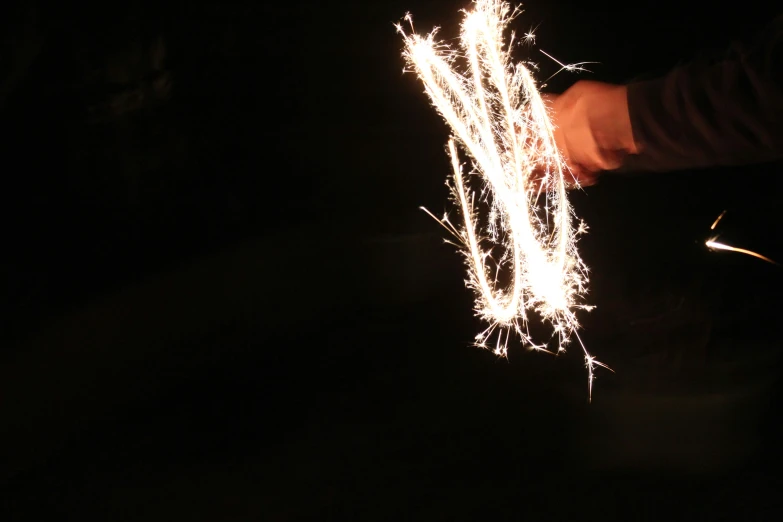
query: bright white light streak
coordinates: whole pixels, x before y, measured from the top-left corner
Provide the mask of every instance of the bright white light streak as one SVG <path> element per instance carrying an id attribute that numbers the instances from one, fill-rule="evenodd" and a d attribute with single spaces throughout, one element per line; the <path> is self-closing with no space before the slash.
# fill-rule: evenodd
<path id="1" fill-rule="evenodd" d="M 780 266 L 777 262 L 756 252 L 741 248 L 734 247 L 717 241 L 718 236 L 714 236 L 714 237 L 706 241 L 705 245 L 712 250 L 721 250 L 734 252 L 752 256 L 775 265 Z M 714 230 L 727 212 L 725 209 L 715 220 L 709 230 Z"/>
<path id="2" fill-rule="evenodd" d="M 709 240 L 705 243 L 708 248 L 715 250 L 722 250 L 745 254 L 765 261 L 775 265 L 780 265 L 777 262 L 767 257 L 755 252 L 746 249 L 734 247 L 713 240 Z"/>
<path id="3" fill-rule="evenodd" d="M 495 353 L 506 357 L 511 331 L 532 349 L 547 351 L 548 342 L 535 343 L 528 330 L 528 311 L 533 311 L 552 327 L 551 339 L 557 340 L 557 353 L 562 352 L 579 327 L 575 311 L 592 308 L 581 301 L 587 290 L 588 272 L 576 249 L 576 236 L 588 229 L 582 221 L 574 228 L 575 217 L 566 195 L 565 164 L 553 138 L 553 126 L 532 74 L 523 63 L 513 64 L 503 38 L 509 24 L 520 11 L 499 0 L 475 0 L 472 9 L 465 11 L 457 48 L 435 40 L 437 29 L 425 36 L 407 33 L 399 23 L 396 27 L 405 40 L 404 58 L 421 80 L 432 103 L 451 128 L 452 136 L 447 145 L 453 172 L 448 184 L 464 222 L 457 227 L 445 216 L 438 220 L 457 240 L 463 249 L 468 268 L 467 285 L 477 293 L 476 312 L 490 326 L 476 337 L 477 345 L 487 348 L 493 343 Z M 577 334 L 589 373 L 589 398 L 591 394 L 595 365 L 602 366 L 589 354 Z M 466 176 L 459 156 L 458 145 L 472 159 Z M 527 33 L 522 40 L 531 43 L 534 35 Z M 580 65 L 561 66 L 568 70 L 579 70 Z M 404 17 L 413 32 L 411 14 Z"/>

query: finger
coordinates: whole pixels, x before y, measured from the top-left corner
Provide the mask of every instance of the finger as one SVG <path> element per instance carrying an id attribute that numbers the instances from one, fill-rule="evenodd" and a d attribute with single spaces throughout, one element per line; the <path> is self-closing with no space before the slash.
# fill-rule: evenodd
<path id="1" fill-rule="evenodd" d="M 578 164 L 570 166 L 568 173 L 565 178 L 569 178 L 567 184 L 570 189 L 587 187 L 594 185 L 598 182 L 599 172 L 595 169 L 593 169 L 581 164 Z"/>
<path id="2" fill-rule="evenodd" d="M 597 184 L 599 180 L 599 173 L 591 173 L 581 176 L 577 181 L 577 188 L 582 188 L 592 186 Z"/>
<path id="3" fill-rule="evenodd" d="M 600 164 L 600 171 L 608 171 L 615 170 L 621 167 L 625 158 L 625 154 L 621 152 L 609 150 L 602 150 L 599 152 Z"/>

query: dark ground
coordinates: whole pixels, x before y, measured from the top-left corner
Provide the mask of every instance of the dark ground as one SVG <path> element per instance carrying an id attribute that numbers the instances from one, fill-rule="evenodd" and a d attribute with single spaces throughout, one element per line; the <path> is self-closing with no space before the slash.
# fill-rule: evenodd
<path id="1" fill-rule="evenodd" d="M 0 7 L 0 123 L 3 134 L 3 305 L 0 328 L 0 520 L 302 520 L 306 519 L 465 520 L 597 518 L 627 520 L 709 519 L 776 520 L 780 505 L 780 361 L 779 306 L 783 277 L 779 268 L 742 255 L 709 252 L 702 246 L 713 218 L 727 208 L 723 239 L 783 260 L 779 220 L 780 164 L 658 175 L 613 176 L 572 198 L 577 211 L 591 227 L 580 248 L 593 273 L 590 300 L 599 308 L 583 317 L 585 344 L 617 373 L 599 372 L 592 405 L 587 405 L 586 374 L 577 349 L 558 359 L 515 348 L 507 361 L 468 345 L 481 326 L 473 316 L 459 256 L 441 241 L 445 233 L 418 208 L 444 209 L 448 161 L 442 149 L 447 135 L 413 75 L 401 75 L 400 40 L 391 25 L 410 9 L 420 31 L 438 23 L 451 28 L 463 3 L 412 1 L 314 6 L 292 3 L 273 8 L 250 2 L 156 5 L 134 2 L 78 13 L 66 7 Z M 599 61 L 589 78 L 620 82 L 720 48 L 769 18 L 774 9 L 751 1 L 721 12 L 712 3 L 644 2 L 617 10 L 608 3 L 530 2 L 517 28 L 539 24 L 538 44 L 565 62 Z M 549 87 L 557 93 L 576 79 L 563 73 Z M 554 66 L 539 56 L 543 75 Z"/>

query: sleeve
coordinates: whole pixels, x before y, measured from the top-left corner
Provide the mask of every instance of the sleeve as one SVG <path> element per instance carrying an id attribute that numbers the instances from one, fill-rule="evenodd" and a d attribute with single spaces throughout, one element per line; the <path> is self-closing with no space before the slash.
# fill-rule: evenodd
<path id="1" fill-rule="evenodd" d="M 627 157 L 622 171 L 666 171 L 767 162 L 783 158 L 783 16 L 779 16 L 751 47 L 737 47 L 728 58 L 713 64 L 692 64 L 674 69 L 662 78 L 628 85 L 628 103 L 632 129 L 638 153 Z"/>

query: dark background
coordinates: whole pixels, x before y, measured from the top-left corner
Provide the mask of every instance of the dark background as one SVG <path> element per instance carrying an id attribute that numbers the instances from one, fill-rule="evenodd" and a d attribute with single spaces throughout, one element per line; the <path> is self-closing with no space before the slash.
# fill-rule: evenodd
<path id="1" fill-rule="evenodd" d="M 443 241 L 445 232 L 418 208 L 421 204 L 437 213 L 447 208 L 445 129 L 413 74 L 402 75 L 401 42 L 392 25 L 410 10 L 420 32 L 439 24 L 452 37 L 465 2 L 408 0 L 358 3 L 238 2 L 113 2 L 81 9 L 63 3 L 19 2 L 0 7 L 0 121 L 2 136 L 2 290 L 0 294 L 0 514 L 1 520 L 196 520 L 614 518 L 622 520 L 704 517 L 774 520 L 779 509 L 780 303 L 781 269 L 740 254 L 710 252 L 703 246 L 713 219 L 726 208 L 722 239 L 783 260 L 778 206 L 780 164 L 651 175 L 606 176 L 599 185 L 571 195 L 576 211 L 592 228 L 579 245 L 592 274 L 590 300 L 598 309 L 583 316 L 582 338 L 591 352 L 617 372 L 598 371 L 592 404 L 587 404 L 586 373 L 578 348 L 557 359 L 514 346 L 507 361 L 469 345 L 482 325 L 474 317 L 460 256 Z M 513 26 L 521 32 L 537 25 L 537 44 L 563 62 L 596 61 L 589 74 L 559 74 L 546 88 L 559 93 L 579 77 L 620 82 L 723 51 L 734 40 L 751 34 L 776 12 L 756 0 L 721 8 L 712 2 L 643 1 L 619 7 L 607 2 L 531 1 Z M 557 67 L 534 50 L 544 78 Z"/>

